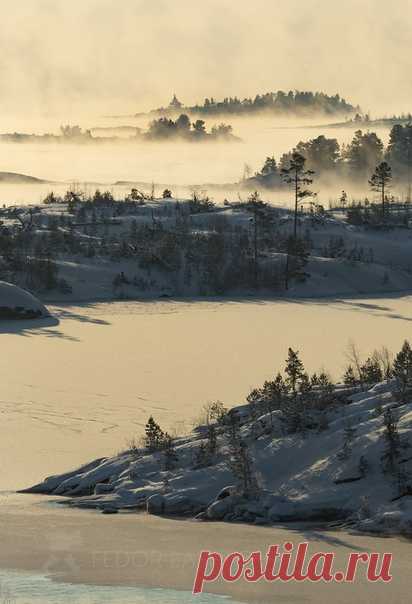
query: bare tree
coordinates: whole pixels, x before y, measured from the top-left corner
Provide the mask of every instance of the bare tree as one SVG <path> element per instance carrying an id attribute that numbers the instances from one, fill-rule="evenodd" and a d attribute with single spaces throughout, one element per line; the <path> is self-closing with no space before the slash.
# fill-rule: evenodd
<path id="1" fill-rule="evenodd" d="M 347 346 L 346 353 L 346 357 L 350 364 L 354 368 L 356 377 L 360 384 L 363 389 L 364 384 L 362 368 L 362 363 L 360 354 L 353 340 L 350 340 Z"/>

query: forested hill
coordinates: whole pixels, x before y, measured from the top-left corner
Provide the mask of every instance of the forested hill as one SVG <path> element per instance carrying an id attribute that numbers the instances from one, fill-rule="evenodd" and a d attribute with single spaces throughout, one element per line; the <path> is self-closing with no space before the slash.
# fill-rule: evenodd
<path id="1" fill-rule="evenodd" d="M 227 97 L 222 100 L 216 100 L 212 97 L 204 99 L 203 103 L 190 106 L 185 106 L 175 95 L 167 107 L 158 108 L 154 113 L 171 113 L 183 110 L 188 113 L 203 115 L 251 115 L 263 112 L 276 115 L 300 115 L 304 116 L 313 115 L 350 115 L 360 111 L 359 105 L 355 107 L 337 94 L 331 96 L 323 92 L 291 91 L 268 92 L 263 94 L 257 94 L 253 99 L 252 97 L 241 99 L 237 97 Z"/>

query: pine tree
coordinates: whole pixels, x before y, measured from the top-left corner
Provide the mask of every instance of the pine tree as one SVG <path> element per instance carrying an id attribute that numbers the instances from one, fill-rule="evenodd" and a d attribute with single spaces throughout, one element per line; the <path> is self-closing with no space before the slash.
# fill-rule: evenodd
<path id="1" fill-rule="evenodd" d="M 266 157 L 266 159 L 260 173 L 263 176 L 272 176 L 277 175 L 278 171 L 277 164 L 274 156 L 270 156 L 272 157 Z"/>
<path id="2" fill-rule="evenodd" d="M 312 384 L 308 374 L 305 371 L 301 377 L 299 381 L 298 388 L 300 395 L 304 398 L 308 397 L 312 390 Z"/>
<path id="3" fill-rule="evenodd" d="M 385 428 L 384 432 L 385 446 L 382 458 L 382 469 L 384 473 L 391 474 L 395 480 L 395 483 L 397 487 L 398 495 L 402 496 L 406 493 L 412 493 L 411 487 L 409 483 L 409 477 L 404 465 L 400 464 L 401 450 L 409 446 L 407 442 L 403 442 L 398 431 L 398 419 L 391 409 L 387 408 L 384 414 L 384 424 Z"/>
<path id="4" fill-rule="evenodd" d="M 216 430 L 214 425 L 210 424 L 208 427 L 207 442 L 202 442 L 196 452 L 194 459 L 194 468 L 202 468 L 207 467 L 211 465 L 215 462 L 218 450 L 218 446 Z"/>
<path id="5" fill-rule="evenodd" d="M 381 367 L 378 360 L 375 358 L 368 358 L 365 362 L 361 367 L 362 381 L 368 384 L 375 384 L 381 382 L 383 379 L 383 375 Z"/>
<path id="6" fill-rule="evenodd" d="M 401 350 L 396 357 L 393 364 L 393 375 L 397 380 L 399 387 L 399 393 L 401 401 L 405 403 L 405 396 L 412 382 L 412 350 L 409 343 L 406 339 Z"/>
<path id="7" fill-rule="evenodd" d="M 294 186 L 294 221 L 293 236 L 295 240 L 297 236 L 297 228 L 298 210 L 299 204 L 303 199 L 312 195 L 312 192 L 305 187 L 313 183 L 312 175 L 315 173 L 311 170 L 306 170 L 305 165 L 306 161 L 305 157 L 296 151 L 294 151 L 291 156 L 288 167 L 281 170 L 281 176 L 284 182 Z"/>
<path id="8" fill-rule="evenodd" d="M 390 408 L 387 408 L 384 414 L 383 419 L 385 429 L 384 430 L 384 435 L 385 444 L 384 453 L 382 457 L 382 466 L 384 473 L 390 473 L 394 476 L 397 472 L 398 468 L 398 461 L 400 456 L 401 444 L 398 428 L 398 421 Z"/>
<path id="9" fill-rule="evenodd" d="M 355 377 L 354 369 L 353 369 L 352 365 L 348 365 L 343 377 L 345 385 L 351 387 L 355 387 L 358 383 Z"/>
<path id="10" fill-rule="evenodd" d="M 257 478 L 256 477 L 252 458 L 247 443 L 243 440 L 241 440 L 231 445 L 230 444 L 228 464 L 233 474 L 238 481 L 241 494 L 247 496 L 252 496 L 257 494 L 258 488 Z"/>
<path id="11" fill-rule="evenodd" d="M 265 382 L 264 387 L 259 391 L 259 398 L 258 400 L 263 408 L 263 413 L 269 414 L 270 420 L 270 426 L 273 430 L 273 418 L 272 411 L 281 409 L 283 406 L 288 394 L 288 388 L 282 375 L 278 372 L 274 380 Z"/>
<path id="12" fill-rule="evenodd" d="M 304 367 L 302 361 L 300 360 L 298 351 L 293 351 L 293 349 L 289 347 L 288 352 L 288 356 L 286 362 L 285 372 L 288 376 L 286 382 L 292 392 L 293 396 L 296 396 L 297 390 L 297 385 L 299 380 L 303 378 L 304 372 Z"/>
<path id="13" fill-rule="evenodd" d="M 328 374 L 322 372 L 318 378 L 318 389 L 320 396 L 320 402 L 322 406 L 326 403 L 330 403 L 332 401 L 335 387 Z"/>
<path id="14" fill-rule="evenodd" d="M 211 403 L 209 407 L 208 414 L 208 420 L 215 421 L 219 424 L 223 422 L 225 417 L 227 413 L 227 410 L 221 401 L 218 400 Z"/>
<path id="15" fill-rule="evenodd" d="M 316 372 L 312 374 L 311 379 L 311 383 L 312 387 L 316 387 L 319 383 L 319 378 Z"/>
<path id="16" fill-rule="evenodd" d="M 253 460 L 246 441 L 242 439 L 240 432 L 240 427 L 238 418 L 235 413 L 229 413 L 230 419 L 228 438 L 228 445 L 229 453 L 226 464 L 238 482 L 238 487 L 241 495 L 248 496 L 256 495 L 258 488 L 257 480 L 253 464 Z"/>
<path id="17" fill-rule="evenodd" d="M 252 239 L 253 241 L 253 269 L 254 283 L 255 289 L 258 285 L 259 269 L 259 252 L 260 230 L 265 220 L 269 220 L 266 210 L 268 205 L 260 199 L 258 192 L 255 192 L 249 196 L 247 203 L 246 208 L 252 215 L 252 220 L 251 218 L 253 233 Z"/>
<path id="18" fill-rule="evenodd" d="M 372 190 L 377 192 L 381 194 L 382 214 L 382 218 L 385 218 L 386 209 L 385 208 L 386 192 L 392 179 L 392 172 L 391 168 L 386 161 L 382 162 L 376 167 L 374 172 L 369 181 L 369 184 Z"/>
<path id="19" fill-rule="evenodd" d="M 151 415 L 145 427 L 145 445 L 147 449 L 151 452 L 161 449 L 164 443 L 165 434 L 158 424 L 155 421 Z"/>

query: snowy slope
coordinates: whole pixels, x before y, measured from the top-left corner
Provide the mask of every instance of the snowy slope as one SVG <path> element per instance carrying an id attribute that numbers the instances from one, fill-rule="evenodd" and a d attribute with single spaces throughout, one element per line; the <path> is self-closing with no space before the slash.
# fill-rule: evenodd
<path id="1" fill-rule="evenodd" d="M 305 271 L 309 276 L 303 283 L 292 280 L 287 291 L 278 285 L 266 290 L 232 288 L 224 294 L 229 296 L 290 297 L 315 297 L 408 291 L 412 290 L 412 234 L 409 228 L 398 226 L 386 229 L 375 229 L 348 224 L 344 217 L 330 212 L 326 216 L 316 217 L 307 214 L 299 215 L 299 234 L 311 241 L 311 252 Z M 190 202 L 186 199 L 164 200 L 159 199 L 131 209 L 129 213 L 113 217 L 99 214 L 99 207 L 95 208 L 97 222 L 94 226 L 93 235 L 86 234 L 83 223 L 76 224 L 72 230 L 82 251 L 72 254 L 67 251 L 56 253 L 54 260 L 59 272 L 59 279 L 67 283 L 70 287 L 42 291 L 42 297 L 49 302 L 152 298 L 165 295 L 175 297 L 196 297 L 200 295 L 216 295 L 215 291 L 204 290 L 199 275 L 192 271 L 189 283 L 185 277 L 185 264 L 177 271 L 166 271 L 154 264 L 149 271 L 142 267 L 139 254 L 132 253 L 130 257 L 87 253 L 88 244 L 97 246 L 102 238 L 109 239 L 113 236 L 118 242 L 129 241 L 132 225 L 151 225 L 155 219 L 165 228 L 176 228 L 176 203 L 183 208 Z M 241 228 L 246 231 L 251 228 L 250 211 L 234 206 L 215 207 L 212 211 L 189 214 L 188 222 L 191 232 L 231 232 Z M 67 206 L 63 204 L 51 204 L 34 208 L 36 221 L 36 236 L 46 237 L 50 236 L 49 219 L 68 218 Z M 285 209 L 278 208 L 276 216 L 278 233 L 290 233 L 293 226 L 293 216 Z M 276 266 L 282 273 L 286 260 L 282 253 L 264 253 L 260 260 L 262 266 Z M 4 214 L 5 224 L 12 226 L 16 222 L 13 214 Z M 64 236 L 71 232 L 67 225 L 57 227 L 59 235 Z M 125 282 L 115 288 L 113 282 L 122 273 L 126 276 Z M 341 240 L 342 247 L 335 256 L 332 249 L 337 240 Z M 91 216 L 84 219 L 90 228 Z"/>
<path id="2" fill-rule="evenodd" d="M 0 281 L 0 318 L 32 318 L 48 316 L 49 314 L 46 308 L 38 299 L 28 292 L 20 288 L 15 285 Z"/>
<path id="3" fill-rule="evenodd" d="M 205 435 L 205 427 L 199 427 L 190 436 L 176 440 L 175 445 L 178 458 L 175 469 L 164 472 L 164 452 L 148 454 L 145 450 L 124 452 L 113 458 L 100 460 L 67 474 L 51 477 L 27 491 L 67 496 L 69 505 L 113 511 L 125 508 L 144 508 L 153 513 L 196 515 L 200 513 L 202 518 L 228 521 L 237 520 L 262 524 L 303 520 L 340 520 L 369 531 L 412 533 L 412 496 L 399 496 L 398 478 L 384 470 L 382 459 L 385 449 L 383 411 L 390 406 L 397 418 L 402 447 L 399 466 L 407 477 L 412 468 L 412 453 L 408 448 L 412 427 L 412 404 L 398 405 L 393 394 L 394 382 L 384 382 L 367 391 L 348 396 L 344 404 L 332 405 L 327 412 L 327 423 L 323 430 L 308 430 L 303 434 L 286 434 L 280 412 L 272 412 L 272 423 L 268 414 L 251 420 L 247 406 L 238 408 L 243 417 L 242 435 L 250 448 L 259 482 L 259 489 L 254 497 L 242 498 L 233 487 L 235 480 L 227 466 L 227 436 L 218 436 L 219 452 L 211 466 L 196 469 L 194 460 Z M 346 456 L 341 456 L 349 424 L 354 431 Z"/>

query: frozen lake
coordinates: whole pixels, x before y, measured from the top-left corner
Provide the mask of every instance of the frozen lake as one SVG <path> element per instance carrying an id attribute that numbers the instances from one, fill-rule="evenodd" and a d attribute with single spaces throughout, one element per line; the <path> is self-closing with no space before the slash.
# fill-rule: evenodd
<path id="1" fill-rule="evenodd" d="M 137 514 L 102 515 L 95 512 L 63 509 L 36 496 L 16 495 L 10 491 L 36 482 L 45 476 L 124 448 L 127 439 L 140 434 L 150 413 L 167 429 L 187 430 L 206 402 L 220 397 L 228 406 L 243 401 L 250 388 L 261 383 L 283 366 L 288 345 L 298 349 L 310 372 L 325 366 L 338 378 L 345 363 L 345 345 L 352 338 L 364 353 L 384 344 L 396 351 L 411 332 L 412 296 L 354 300 L 125 302 L 50 307 L 56 319 L 37 322 L 0 323 L 3 353 L 0 357 L 2 381 L 0 435 L 0 601 L 16 604 L 104 603 L 189 603 L 195 600 L 189 593 L 200 546 L 215 551 L 261 551 L 271 543 L 308 540 L 318 552 L 331 543 L 341 561 L 350 549 L 388 548 L 395 553 L 395 581 L 390 592 L 402 598 L 410 590 L 407 568 L 410 545 L 395 539 L 385 540 L 304 529 L 261 528 L 217 523 L 194 523 Z M 245 594 L 243 585 L 219 586 L 210 588 L 242 600 L 271 601 L 275 595 L 281 602 L 296 604 L 312 601 L 344 603 L 348 594 L 338 586 L 262 585 Z M 387 601 L 386 591 L 365 581 L 355 585 L 363 602 L 379 604 Z M 195 602 L 211 604 L 228 601 L 211 595 Z M 140 557 L 150 558 L 150 565 L 140 565 Z"/>
<path id="2" fill-rule="evenodd" d="M 196 602 L 196 604 L 237 604 L 234 600 L 221 596 L 209 594 L 203 594 L 198 597 L 187 592 L 156 588 L 149 589 L 133 587 L 124 587 L 102 586 L 56 582 L 44 575 L 7 571 L 0 571 L 0 602 L 7 604 L 66 604 L 70 601 L 74 604 L 188 604 Z"/>
<path id="3" fill-rule="evenodd" d="M 125 448 L 127 440 L 142 434 L 147 419 L 152 414 L 161 425 L 169 430 L 189 430 L 207 402 L 220 399 L 228 406 L 243 402 L 251 388 L 260 385 L 283 367 L 289 346 L 299 350 L 309 372 L 327 369 L 336 380 L 341 377 L 346 363 L 345 352 L 349 341 L 353 340 L 364 355 L 384 345 L 394 351 L 399 350 L 403 340 L 411 337 L 412 296 L 377 299 L 268 301 L 196 301 L 122 302 L 50 307 L 56 319 L 37 322 L 0 323 L 3 353 L 0 357 L 0 372 L 3 377 L 1 394 L 0 451 L 2 466 L 0 489 L 9 490 L 26 486 L 53 472 L 59 472 L 96 457 L 108 455 Z"/>

